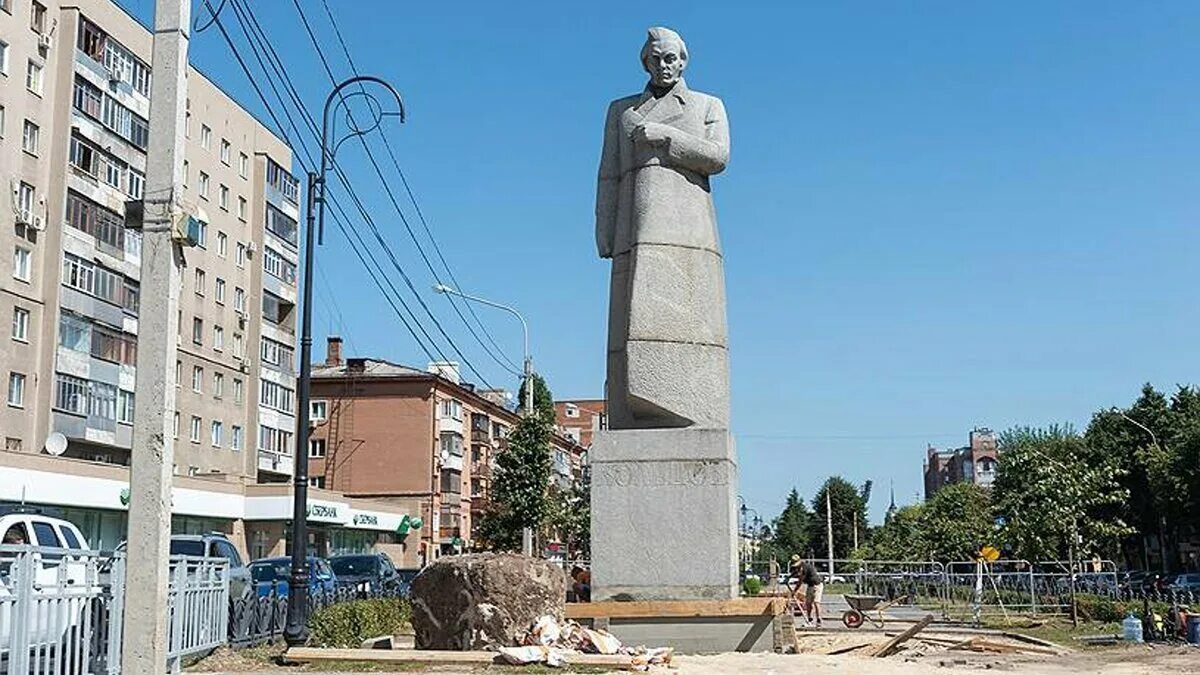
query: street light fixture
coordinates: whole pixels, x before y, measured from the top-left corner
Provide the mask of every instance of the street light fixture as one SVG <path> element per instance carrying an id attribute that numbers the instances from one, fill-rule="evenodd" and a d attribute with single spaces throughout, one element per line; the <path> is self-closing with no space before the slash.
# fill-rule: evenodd
<path id="1" fill-rule="evenodd" d="M 300 367 L 297 397 L 298 412 L 295 439 L 290 583 L 288 596 L 287 619 L 284 636 L 288 646 L 303 646 L 307 641 L 308 576 L 307 549 L 307 499 L 308 485 L 307 454 L 310 426 L 311 359 L 312 337 L 312 275 L 314 260 L 314 229 L 318 232 L 316 242 L 323 241 L 326 194 L 326 173 L 342 143 L 351 138 L 360 137 L 380 127 L 386 117 L 397 117 L 402 124 L 406 115 L 400 94 L 389 83 L 375 76 L 356 76 L 343 81 L 328 94 L 324 107 L 321 140 L 321 155 L 319 173 L 308 172 L 305 253 L 303 272 L 302 325 Z M 348 131 L 329 148 L 330 115 L 340 105 L 345 111 Z M 367 126 L 359 126 L 346 103 L 355 96 L 365 98 L 372 118 Z M 374 83 L 382 87 L 395 102 L 395 110 L 386 110 L 378 99 L 362 87 L 362 83 Z M 341 90 L 353 84 L 360 84 L 360 90 L 343 96 Z"/>
<path id="2" fill-rule="evenodd" d="M 528 325 L 525 319 L 517 310 L 510 306 L 467 293 L 442 283 L 436 283 L 433 287 L 434 292 L 440 294 L 454 295 L 465 299 L 505 311 L 516 317 L 522 325 L 523 333 L 525 397 L 523 404 L 527 415 L 533 413 L 533 385 L 531 377 L 533 373 L 532 362 L 529 347 L 529 336 Z"/>

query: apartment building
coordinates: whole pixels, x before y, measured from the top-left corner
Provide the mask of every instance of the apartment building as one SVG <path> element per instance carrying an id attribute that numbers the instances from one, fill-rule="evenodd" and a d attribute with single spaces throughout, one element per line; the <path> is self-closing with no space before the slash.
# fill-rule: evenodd
<path id="1" fill-rule="evenodd" d="M 137 358 L 141 235 L 125 226 L 125 203 L 144 198 L 152 48 L 151 31 L 110 0 L 0 0 L 0 178 L 11 192 L 0 212 L 0 327 L 0 376 L 6 384 L 6 405 L 1 409 L 0 498 L 67 508 L 88 504 L 81 517 L 100 523 L 92 536 L 111 541 L 125 526 L 119 479 L 130 460 Z M 185 249 L 178 320 L 177 405 L 175 420 L 175 474 L 191 491 L 211 487 L 211 498 L 175 499 L 179 529 L 220 529 L 238 534 L 243 551 L 278 549 L 290 509 L 276 488 L 256 485 L 288 482 L 294 470 L 295 365 L 299 192 L 288 145 L 204 74 L 191 67 L 189 74 L 182 204 L 198 220 Z M 385 509 L 361 520 L 397 526 L 403 515 Z M 344 503 L 333 525 L 351 527 L 349 513 L 371 505 Z M 264 526 L 247 535 L 247 522 Z"/>
<path id="2" fill-rule="evenodd" d="M 585 448 L 590 448 L 596 432 L 607 428 L 606 403 L 604 399 L 578 399 L 555 402 L 556 424 L 560 433 L 571 438 L 577 443 Z"/>
<path id="3" fill-rule="evenodd" d="M 967 446 L 941 451 L 929 445 L 924 466 L 925 499 L 930 499 L 942 486 L 966 482 L 989 488 L 995 480 L 998 463 L 999 451 L 995 434 L 991 429 L 979 427 L 970 432 Z"/>
<path id="4" fill-rule="evenodd" d="M 479 520 L 487 507 L 497 456 L 507 448 L 507 434 L 519 419 L 516 413 L 501 403 L 507 399 L 493 391 L 479 391 L 459 378 L 457 363 L 434 363 L 424 370 L 368 358 L 343 358 L 341 338 L 329 337 L 326 362 L 313 368 L 312 417 L 316 423 L 309 449 L 309 475 L 312 486 L 341 492 L 351 497 L 376 499 L 400 505 L 405 512 L 418 513 L 421 522 L 428 524 L 405 539 L 401 566 L 416 566 L 436 556 L 472 549 Z M 585 450 L 566 436 L 556 435 L 553 444 L 553 481 L 562 488 L 573 484 L 582 474 Z"/>

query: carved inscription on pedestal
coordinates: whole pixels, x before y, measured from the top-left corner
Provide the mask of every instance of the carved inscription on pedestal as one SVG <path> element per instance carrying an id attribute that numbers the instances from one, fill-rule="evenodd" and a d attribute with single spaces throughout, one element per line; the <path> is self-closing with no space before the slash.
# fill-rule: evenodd
<path id="1" fill-rule="evenodd" d="M 593 465 L 593 484 L 600 487 L 641 488 L 724 486 L 730 484 L 732 464 L 722 460 L 676 460 L 666 461 L 600 463 Z"/>

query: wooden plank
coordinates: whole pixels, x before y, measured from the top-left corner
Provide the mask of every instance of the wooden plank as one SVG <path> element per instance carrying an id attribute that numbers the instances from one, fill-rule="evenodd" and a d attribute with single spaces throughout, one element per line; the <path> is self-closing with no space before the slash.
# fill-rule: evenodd
<path id="1" fill-rule="evenodd" d="M 649 618 L 774 616 L 783 612 L 787 602 L 776 598 L 743 598 L 730 600 L 708 601 L 646 601 L 622 602 L 567 603 L 564 615 L 569 619 L 610 618 Z"/>
<path id="2" fill-rule="evenodd" d="M 1070 652 L 1070 649 L 1062 645 L 1050 641 L 1019 633 L 1011 632 L 1002 632 L 1001 636 L 1011 639 L 1051 649 L 1057 650 L 1061 653 Z"/>
<path id="3" fill-rule="evenodd" d="M 917 634 L 935 620 L 934 616 L 930 613 L 914 625 L 885 643 L 874 652 L 871 656 L 883 658 L 889 655 L 895 651 L 899 646 Z"/>
<path id="4" fill-rule="evenodd" d="M 838 655 L 851 652 L 856 650 L 876 644 L 873 640 L 869 642 L 865 642 L 848 646 L 839 647 L 831 650 L 822 652 L 825 655 Z"/>
<path id="5" fill-rule="evenodd" d="M 396 650 L 309 648 L 289 648 L 284 655 L 284 659 L 301 662 L 322 661 L 357 661 L 383 663 L 419 663 L 461 665 L 508 664 L 497 652 L 469 651 Z M 621 654 L 611 655 L 570 653 L 565 657 L 570 664 L 586 666 L 629 669 L 633 667 L 633 657 Z"/>

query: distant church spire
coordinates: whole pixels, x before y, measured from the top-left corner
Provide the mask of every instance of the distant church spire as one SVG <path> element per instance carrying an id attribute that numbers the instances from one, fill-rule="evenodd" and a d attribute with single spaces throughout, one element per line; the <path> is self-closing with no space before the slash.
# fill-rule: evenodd
<path id="1" fill-rule="evenodd" d="M 894 480 L 889 480 L 890 488 L 890 504 L 885 516 L 885 521 L 890 520 L 896 511 L 897 509 L 895 501 Z"/>

